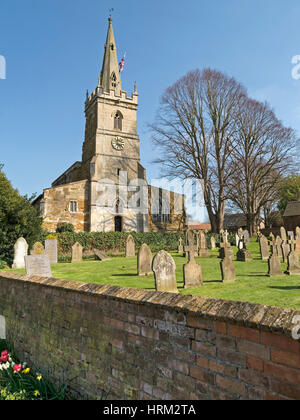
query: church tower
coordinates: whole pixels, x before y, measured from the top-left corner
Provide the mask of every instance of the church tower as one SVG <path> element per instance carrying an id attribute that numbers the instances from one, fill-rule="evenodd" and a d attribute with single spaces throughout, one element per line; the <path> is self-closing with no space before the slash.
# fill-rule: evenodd
<path id="1" fill-rule="evenodd" d="M 102 67 L 97 86 L 91 95 L 87 94 L 85 105 L 86 127 L 82 155 L 82 164 L 83 176 L 90 180 L 90 231 L 131 231 L 147 231 L 147 218 L 141 215 L 137 216 L 128 209 L 124 209 L 117 192 L 116 197 L 112 197 L 114 212 L 105 205 L 99 201 L 99 181 L 103 186 L 103 180 L 107 180 L 108 189 L 111 182 L 118 183 L 120 173 L 127 172 L 126 188 L 132 179 L 141 179 L 146 180 L 145 171 L 140 162 L 140 143 L 137 131 L 137 119 L 138 97 L 136 83 L 132 95 L 128 96 L 126 91 L 122 90 L 122 84 L 118 61 L 117 52 L 113 28 L 112 20 L 110 17 Z"/>

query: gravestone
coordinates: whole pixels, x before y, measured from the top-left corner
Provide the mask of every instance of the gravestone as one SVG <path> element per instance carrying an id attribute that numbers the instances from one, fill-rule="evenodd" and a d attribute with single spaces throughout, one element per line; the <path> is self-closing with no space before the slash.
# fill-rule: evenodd
<path id="1" fill-rule="evenodd" d="M 250 244 L 250 235 L 248 231 L 249 230 L 244 230 L 243 233 L 244 241 L 246 245 L 246 246 Z"/>
<path id="2" fill-rule="evenodd" d="M 211 236 L 210 240 L 211 242 L 211 249 L 214 250 L 216 249 L 216 241 L 214 236 Z"/>
<path id="3" fill-rule="evenodd" d="M 289 244 L 285 241 L 283 242 L 282 243 L 281 248 L 282 250 L 283 260 L 286 264 L 288 261 L 288 255 L 290 254 L 291 250 L 291 248 Z"/>
<path id="4" fill-rule="evenodd" d="M 272 254 L 268 261 L 268 265 L 269 269 L 268 274 L 269 277 L 282 276 L 283 274 L 281 267 L 280 260 L 280 258 L 277 253 L 277 248 L 276 243 L 274 240 L 271 242 Z"/>
<path id="5" fill-rule="evenodd" d="M 164 251 L 160 251 L 153 260 L 152 269 L 154 273 L 155 282 L 155 286 L 157 291 L 176 293 L 178 292 L 176 281 L 176 267 L 175 262 L 171 255 Z"/>
<path id="6" fill-rule="evenodd" d="M 277 236 L 275 241 L 275 245 L 277 253 L 277 255 L 279 258 L 283 258 L 282 245 L 282 240 L 280 236 Z"/>
<path id="7" fill-rule="evenodd" d="M 293 239 L 292 238 L 289 242 L 291 247 L 291 251 L 288 256 L 287 261 L 288 262 L 287 273 L 289 275 L 300 275 L 299 257 L 297 253 L 295 251 L 295 247 L 296 241 Z"/>
<path id="8" fill-rule="evenodd" d="M 138 273 L 139 276 L 143 276 L 152 275 L 152 265 L 153 259 L 151 250 L 148 245 L 144 244 L 143 244 L 139 250 L 137 259 Z"/>
<path id="9" fill-rule="evenodd" d="M 269 236 L 270 236 L 271 240 L 271 242 L 275 241 L 275 237 L 273 233 L 271 232 Z"/>
<path id="10" fill-rule="evenodd" d="M 298 255 L 300 255 L 300 228 L 298 227 L 296 227 L 296 250 L 295 250 Z"/>
<path id="11" fill-rule="evenodd" d="M 186 234 L 186 245 L 184 249 L 186 258 L 190 258 L 189 257 L 188 253 L 190 252 L 189 249 L 192 245 L 194 252 L 194 256 L 196 256 L 197 258 L 198 255 L 195 244 L 195 240 L 194 231 L 191 229 L 189 229 Z"/>
<path id="12" fill-rule="evenodd" d="M 228 252 L 228 248 L 224 248 L 225 252 L 225 256 L 223 260 L 220 263 L 222 278 L 223 283 L 232 283 L 236 281 L 236 277 L 235 268 L 233 261 Z"/>
<path id="13" fill-rule="evenodd" d="M 33 255 L 43 255 L 45 250 L 44 249 L 44 248 L 42 244 L 43 243 L 37 242 L 33 245 L 33 249 L 32 247 L 30 254 Z"/>
<path id="14" fill-rule="evenodd" d="M 260 249 L 261 257 L 262 260 L 266 261 L 268 260 L 270 256 L 269 251 L 269 245 L 268 240 L 265 236 L 261 234 L 259 240 Z"/>
<path id="15" fill-rule="evenodd" d="M 181 238 L 179 238 L 179 242 L 178 251 L 179 254 L 183 254 L 184 250 L 183 245 L 183 239 Z"/>
<path id="16" fill-rule="evenodd" d="M 183 266 L 183 270 L 184 286 L 185 289 L 191 288 L 195 288 L 203 286 L 202 275 L 202 269 L 200 265 L 195 260 L 195 256 L 194 245 L 192 244 L 188 247 L 188 263 Z"/>
<path id="17" fill-rule="evenodd" d="M 72 247 L 72 263 L 75 263 L 82 262 L 83 247 L 82 247 L 80 243 L 76 242 Z"/>
<path id="18" fill-rule="evenodd" d="M 53 276 L 52 275 L 50 264 L 50 260 L 48 255 L 44 254 L 45 255 L 35 255 L 25 256 L 25 263 L 26 271 L 27 275 L 34 276 L 45 277 L 49 278 Z"/>
<path id="19" fill-rule="evenodd" d="M 130 235 L 127 237 L 126 244 L 126 250 L 125 254 L 126 258 L 136 257 L 135 256 L 135 243 L 134 239 L 132 235 Z"/>
<path id="20" fill-rule="evenodd" d="M 110 260 L 110 258 L 104 253 L 103 252 L 96 249 L 93 249 L 93 251 L 95 255 L 95 259 L 100 260 L 98 261 L 103 261 Z"/>
<path id="21" fill-rule="evenodd" d="M 204 231 L 201 231 L 199 235 L 199 247 L 198 256 L 203 258 L 211 256 L 210 255 L 207 246 L 207 242 L 206 235 Z"/>
<path id="22" fill-rule="evenodd" d="M 282 241 L 287 241 L 287 236 L 286 229 L 283 227 L 281 227 L 280 230 L 280 234 Z"/>
<path id="23" fill-rule="evenodd" d="M 21 237 L 16 242 L 14 246 L 14 259 L 12 268 L 15 269 L 20 269 L 25 268 L 25 261 L 24 257 L 28 254 L 28 245 L 25 239 Z"/>
<path id="24" fill-rule="evenodd" d="M 58 241 L 56 240 L 45 240 L 45 254 L 49 256 L 50 262 L 50 264 L 57 264 L 58 262 Z"/>
<path id="25" fill-rule="evenodd" d="M 227 251 L 229 257 L 232 258 L 234 257 L 234 254 L 230 244 L 225 242 L 223 242 L 220 244 L 219 257 L 219 258 L 224 259 Z"/>
<path id="26" fill-rule="evenodd" d="M 242 240 L 240 240 L 239 247 L 239 249 L 237 253 L 237 261 L 246 262 L 251 262 L 253 259 L 251 253 L 247 248 L 245 242 Z"/>
<path id="27" fill-rule="evenodd" d="M 239 244 L 240 238 L 238 234 L 235 235 L 236 247 L 239 247 Z"/>

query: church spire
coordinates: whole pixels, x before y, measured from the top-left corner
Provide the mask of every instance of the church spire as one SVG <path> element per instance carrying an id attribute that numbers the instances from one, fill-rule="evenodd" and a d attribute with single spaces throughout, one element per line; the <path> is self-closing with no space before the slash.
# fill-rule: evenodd
<path id="1" fill-rule="evenodd" d="M 104 91 L 109 93 L 113 89 L 119 96 L 121 89 L 121 81 L 118 62 L 116 45 L 114 35 L 113 27 L 112 22 L 111 16 L 108 20 L 109 24 L 106 43 L 102 69 L 100 77 L 100 85 L 104 90 Z"/>

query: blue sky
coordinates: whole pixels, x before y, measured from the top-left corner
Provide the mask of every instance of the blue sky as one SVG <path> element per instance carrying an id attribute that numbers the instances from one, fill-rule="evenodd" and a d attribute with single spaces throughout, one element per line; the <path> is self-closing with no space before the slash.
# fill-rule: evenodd
<path id="1" fill-rule="evenodd" d="M 131 93 L 136 79 L 140 96 L 138 121 L 142 163 L 147 169 L 148 180 L 159 176 L 159 169 L 150 163 L 155 156 L 146 124 L 153 121 L 161 95 L 166 88 L 191 69 L 208 67 L 215 68 L 235 77 L 246 86 L 250 95 L 261 100 L 268 100 L 280 118 L 288 125 L 300 131 L 300 81 L 292 78 L 292 57 L 300 54 L 300 0 L 294 0 L 162 0 L 11 0 L 1 2 L 0 13 L 0 55 L 5 57 L 7 64 L 7 80 L 0 80 L 0 163 L 5 163 L 5 172 L 16 188 L 23 194 L 40 193 L 70 165 L 80 159 L 84 132 L 84 104 L 86 89 L 94 90 L 101 67 L 107 28 L 108 8 L 114 7 L 114 28 L 119 58 L 126 52 L 126 66 L 122 76 L 123 87 Z"/>

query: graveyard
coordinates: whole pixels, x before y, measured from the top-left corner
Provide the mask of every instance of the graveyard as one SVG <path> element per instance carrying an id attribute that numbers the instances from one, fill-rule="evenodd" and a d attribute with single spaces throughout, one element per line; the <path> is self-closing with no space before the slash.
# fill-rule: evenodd
<path id="1" fill-rule="evenodd" d="M 248 262 L 236 261 L 237 247 L 232 247 L 236 272 L 236 281 L 228 284 L 222 282 L 222 277 L 220 267 L 219 249 L 209 250 L 209 257 L 194 258 L 202 266 L 203 286 L 199 287 L 184 289 L 183 266 L 187 263 L 187 259 L 177 252 L 170 252 L 176 264 L 176 281 L 179 293 L 185 295 L 189 294 L 214 298 L 248 302 L 294 309 L 300 309 L 300 289 L 299 276 L 288 276 L 283 274 L 272 278 L 268 277 L 268 261 L 262 261 L 258 241 L 254 237 L 248 247 L 254 260 Z M 155 290 L 155 283 L 153 273 L 149 273 L 145 276 L 139 276 L 137 270 L 137 257 L 132 255 L 127 258 L 123 256 L 115 257 L 103 261 L 95 260 L 84 260 L 80 262 L 51 264 L 52 277 L 66 280 L 149 290 Z M 13 269 L 12 272 L 25 274 L 25 269 Z M 287 268 L 287 264 L 282 262 L 281 266 L 283 273 Z"/>

